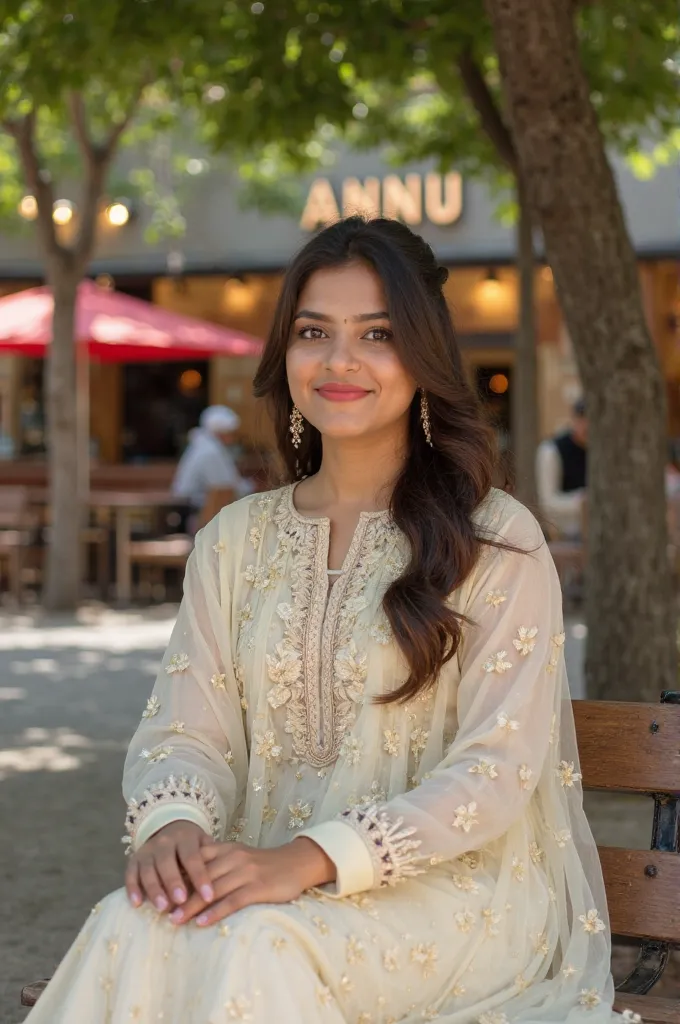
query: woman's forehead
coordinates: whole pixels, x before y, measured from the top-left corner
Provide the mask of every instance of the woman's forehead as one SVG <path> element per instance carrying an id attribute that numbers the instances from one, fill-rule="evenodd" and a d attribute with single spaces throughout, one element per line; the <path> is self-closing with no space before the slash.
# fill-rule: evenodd
<path id="1" fill-rule="evenodd" d="M 302 290 L 297 304 L 298 310 L 304 307 L 315 311 L 329 313 L 339 310 L 345 317 L 386 309 L 385 293 L 381 279 L 371 267 L 362 263 L 354 263 L 332 268 L 325 268 L 312 274 Z"/>

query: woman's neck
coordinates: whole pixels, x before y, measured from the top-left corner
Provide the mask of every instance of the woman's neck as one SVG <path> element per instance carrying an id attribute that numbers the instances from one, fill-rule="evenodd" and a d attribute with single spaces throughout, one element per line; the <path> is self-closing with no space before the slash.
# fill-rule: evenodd
<path id="1" fill-rule="evenodd" d="M 394 430 L 384 435 L 373 435 L 369 438 L 343 439 L 323 438 L 323 453 L 321 466 L 317 474 L 303 484 L 300 496 L 304 501 L 305 506 L 318 509 L 341 506 L 347 506 L 366 511 L 377 511 L 388 507 L 395 482 L 403 467 L 406 456 L 406 437 L 395 437 Z"/>

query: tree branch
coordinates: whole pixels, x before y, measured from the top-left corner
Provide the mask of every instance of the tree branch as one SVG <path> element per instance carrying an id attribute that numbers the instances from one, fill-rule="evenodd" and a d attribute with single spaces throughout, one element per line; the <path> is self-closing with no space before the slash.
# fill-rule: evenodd
<path id="1" fill-rule="evenodd" d="M 513 139 L 479 65 L 469 49 L 465 49 L 458 58 L 458 66 L 465 89 L 479 116 L 482 128 L 494 147 L 498 155 L 514 174 L 518 175 L 518 162 Z"/>
<path id="2" fill-rule="evenodd" d="M 38 226 L 48 258 L 60 255 L 64 251 L 57 238 L 54 222 L 52 217 L 54 200 L 54 195 L 50 176 L 40 165 L 40 161 L 35 140 L 35 110 L 18 120 L 4 120 L 3 129 L 15 140 L 27 187 L 36 198 L 38 213 L 37 220 Z"/>
<path id="3" fill-rule="evenodd" d="M 73 248 L 74 253 L 80 267 L 81 273 L 85 271 L 95 245 L 97 219 L 99 211 L 99 206 L 105 187 L 108 171 L 120 139 L 134 116 L 148 82 L 144 79 L 141 83 L 122 119 L 112 127 L 104 143 L 100 144 L 94 143 L 88 130 L 84 103 L 80 92 L 71 95 L 71 113 L 75 132 L 84 158 L 85 168 L 85 181 L 79 230 Z"/>

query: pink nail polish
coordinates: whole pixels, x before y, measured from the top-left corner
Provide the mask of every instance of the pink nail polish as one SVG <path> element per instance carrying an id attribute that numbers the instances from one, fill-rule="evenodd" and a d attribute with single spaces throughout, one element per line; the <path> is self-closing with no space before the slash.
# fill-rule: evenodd
<path id="1" fill-rule="evenodd" d="M 138 893 L 133 892 L 130 896 L 130 901 L 134 907 L 140 907 L 142 900 Z"/>
<path id="2" fill-rule="evenodd" d="M 169 905 L 167 900 L 164 896 L 160 896 L 155 899 L 154 904 L 159 911 L 163 911 L 167 910 Z"/>
<path id="3" fill-rule="evenodd" d="M 208 914 L 205 913 L 198 916 L 196 920 L 197 925 L 204 925 L 208 923 L 209 918 Z"/>
<path id="4" fill-rule="evenodd" d="M 200 893 L 204 900 L 208 901 L 212 901 L 214 898 L 214 893 L 212 887 L 209 885 L 203 885 L 200 889 Z"/>
<path id="5" fill-rule="evenodd" d="M 169 915 L 169 919 L 174 923 L 180 923 L 183 918 L 183 911 L 178 908 Z"/>
<path id="6" fill-rule="evenodd" d="M 186 899 L 186 894 L 184 890 L 180 888 L 176 888 L 173 892 L 173 897 L 175 901 L 179 903 L 183 903 Z"/>

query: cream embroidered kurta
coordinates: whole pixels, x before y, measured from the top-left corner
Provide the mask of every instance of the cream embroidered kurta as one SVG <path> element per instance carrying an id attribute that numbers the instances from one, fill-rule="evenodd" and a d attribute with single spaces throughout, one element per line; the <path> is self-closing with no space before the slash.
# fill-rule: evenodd
<path id="1" fill-rule="evenodd" d="M 462 645 L 431 691 L 406 704 L 377 705 L 372 699 L 401 685 L 408 671 L 381 606 L 385 591 L 408 563 L 407 542 L 386 513 L 362 514 L 342 570 L 331 588 L 327 572 L 330 522 L 299 515 L 291 486 L 228 506 L 200 535 L 187 570 L 184 599 L 166 657 L 126 761 L 127 840 L 134 850 L 161 826 L 180 817 L 193 821 L 215 836 L 271 848 L 306 833 L 324 848 L 337 866 L 338 882 L 289 904 L 252 906 L 214 927 L 174 926 L 149 906 L 134 911 L 121 889 L 98 906 L 29 1019 L 32 1024 L 125 1024 L 132 1020 L 170 1024 L 215 1024 L 235 1020 L 266 1024 L 381 1024 L 439 1019 L 447 1024 L 572 1024 L 613 1020 L 606 907 L 595 847 L 583 813 L 574 730 L 564 668 L 560 588 L 543 536 L 530 513 L 507 495 L 494 490 L 477 514 L 479 533 L 524 550 L 523 554 L 486 546 L 473 573 L 449 600 L 468 620 Z"/>

